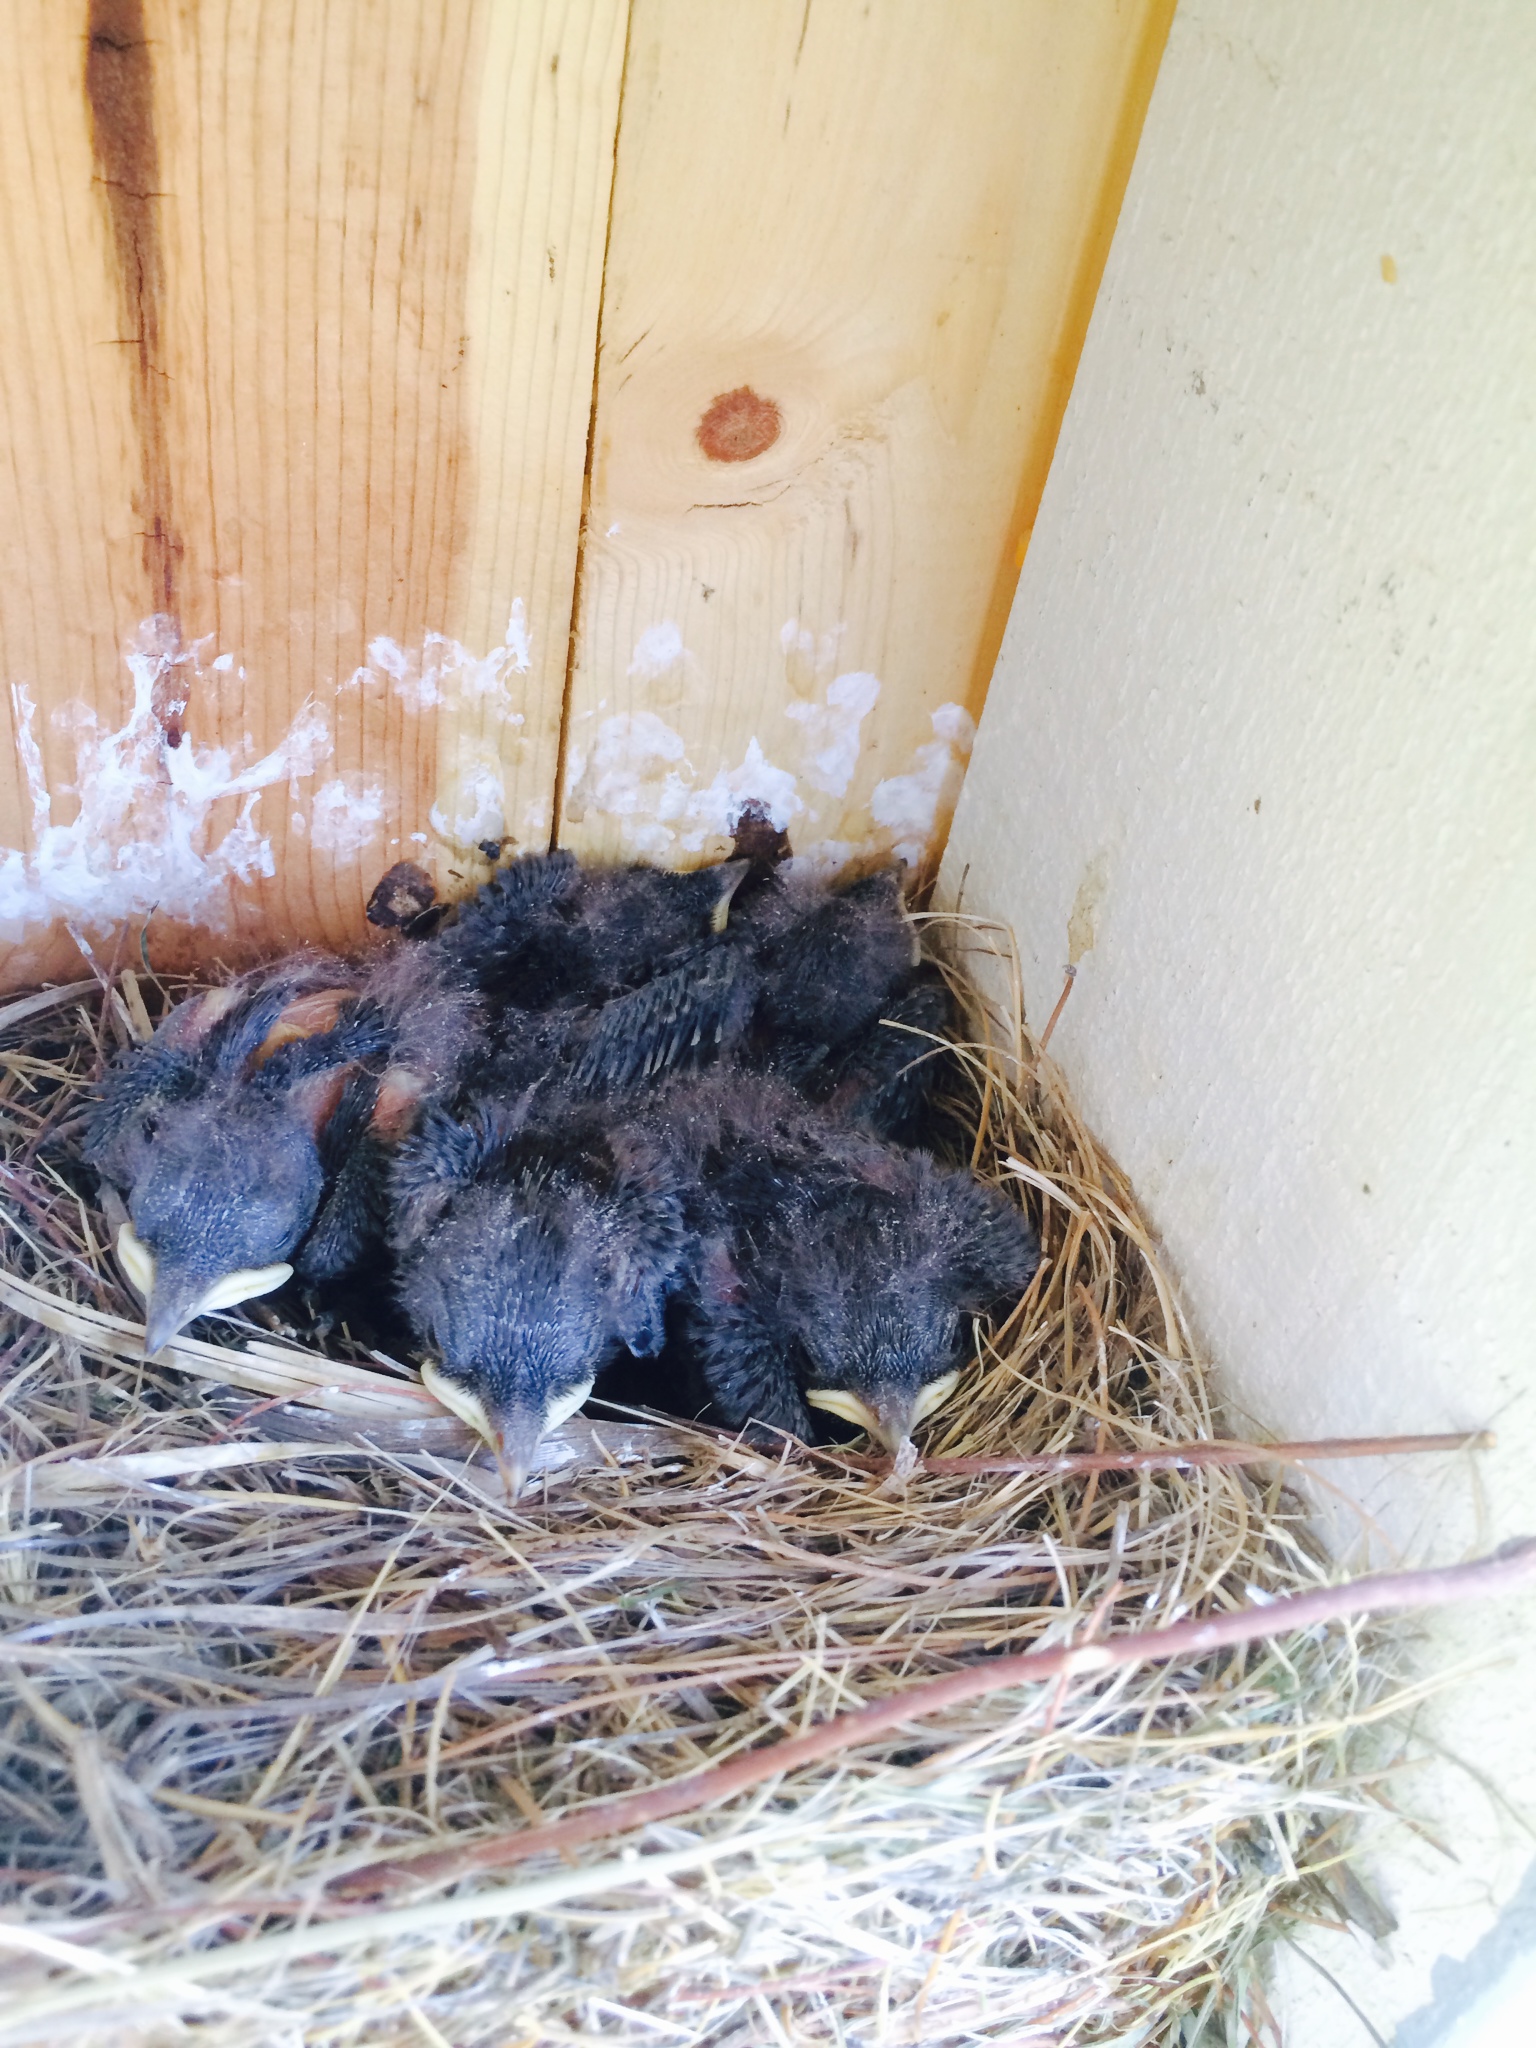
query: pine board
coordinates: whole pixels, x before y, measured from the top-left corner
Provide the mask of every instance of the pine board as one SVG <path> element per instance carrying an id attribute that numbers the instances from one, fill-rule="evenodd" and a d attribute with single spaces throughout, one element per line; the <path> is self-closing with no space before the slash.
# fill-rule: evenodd
<path id="1" fill-rule="evenodd" d="M 734 806 L 756 796 L 805 852 L 831 862 L 892 851 L 921 868 L 942 842 L 1029 531 L 1171 8 L 1154 0 L 880 0 L 758 0 L 746 9 L 697 0 L 634 0 L 599 356 L 591 499 L 562 809 L 562 836 L 588 852 L 688 864 L 720 853 Z"/>
<path id="2" fill-rule="evenodd" d="M 7 984 L 80 971 L 70 924 L 102 952 L 147 943 L 159 965 L 358 940 L 372 883 L 400 857 L 455 891 L 485 873 L 481 841 L 691 864 L 719 853 L 741 801 L 755 796 L 825 861 L 894 852 L 925 870 L 940 847 L 1029 533 L 1173 0 L 118 0 L 0 0 L 12 60 L 0 85 L 0 708 L 0 936 Z"/>
<path id="3" fill-rule="evenodd" d="M 11 1 L 0 159 L 7 195 L 0 267 L 0 641 L 12 720 L 0 860 L 0 937 L 14 942 L 13 982 L 64 958 L 49 925 L 139 926 L 156 903 L 155 959 L 174 957 L 176 925 L 201 924 L 200 951 L 356 941 L 369 887 L 390 860 L 412 855 L 445 883 L 476 871 L 479 838 L 549 841 L 626 21 L 625 0 L 236 0 L 229 5 L 99 0 L 78 8 Z"/>

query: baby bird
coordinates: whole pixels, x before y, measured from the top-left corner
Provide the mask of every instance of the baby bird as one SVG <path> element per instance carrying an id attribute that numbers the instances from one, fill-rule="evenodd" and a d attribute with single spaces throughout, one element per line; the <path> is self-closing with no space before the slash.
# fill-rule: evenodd
<path id="1" fill-rule="evenodd" d="M 802 1093 L 871 1135 L 906 1146 L 930 1147 L 935 1134 L 935 1103 L 942 1088 L 957 1077 L 958 1063 L 949 1041 L 957 1021 L 953 997 L 938 971 L 924 968 L 906 991 L 892 1000 L 874 1022 L 852 1040 L 820 1060 L 800 1078 Z"/>
<path id="2" fill-rule="evenodd" d="M 310 1283 L 339 1278 L 383 1248 L 387 1160 L 431 1101 L 450 1099 L 476 1068 L 499 1067 L 502 1085 L 518 1086 L 574 1062 L 594 1035 L 604 999 L 642 979 L 671 954 L 709 938 L 746 866 L 683 876 L 648 870 L 583 870 L 572 856 L 555 854 L 517 860 L 486 884 L 438 936 L 401 942 L 364 965 L 306 956 L 280 962 L 179 1005 L 146 1046 L 132 1050 L 112 1068 L 86 1138 L 86 1157 L 126 1209 L 118 1246 L 126 1272 L 147 1303 L 146 1346 L 151 1357 L 194 1317 L 273 1290 L 295 1275 Z M 590 1093 L 608 1086 L 622 1063 L 598 1059 Z M 499 1028 L 488 1035 L 482 996 L 494 996 Z"/>
<path id="3" fill-rule="evenodd" d="M 732 897 L 748 869 L 745 861 L 684 873 L 641 867 L 583 867 L 572 853 L 563 851 L 519 856 L 501 868 L 462 904 L 439 940 L 446 952 L 462 960 L 486 995 L 525 1013 L 600 1003 L 652 979 L 676 959 L 724 929 Z"/>
<path id="4" fill-rule="evenodd" d="M 907 1000 L 920 976 L 916 936 L 903 908 L 897 871 L 887 869 L 840 888 L 794 867 L 739 863 L 748 869 L 718 940 L 679 960 L 673 971 L 635 992 L 604 1021 L 603 1040 L 614 1039 L 622 1017 L 628 1041 L 645 1045 L 648 1074 L 667 1070 L 701 1043 L 710 1053 L 778 1074 L 815 1099 L 826 1099 L 865 1065 L 871 1068 L 861 1095 L 872 1111 L 877 1090 L 894 1081 L 926 1047 L 909 1035 L 904 1043 L 879 1022 Z M 909 1113 L 929 1085 L 929 1074 L 919 1065 L 892 1099 L 892 1116 Z M 634 1073 L 610 1054 L 606 1071 L 626 1085 Z M 925 1027 L 934 1007 L 929 998 L 922 1007 Z"/>
<path id="5" fill-rule="evenodd" d="M 124 1217 L 116 1239 L 123 1268 L 146 1302 L 145 1356 L 154 1356 L 194 1317 L 270 1292 L 294 1276 L 323 1281 L 350 1269 L 379 1241 L 383 1220 L 378 1156 L 413 1122 L 421 1100 L 457 1072 L 473 1032 L 473 999 L 422 952 L 390 954 L 369 970 L 307 955 L 277 963 L 177 1005 L 146 1045 L 130 1050 L 110 1069 L 83 1148 Z"/>
<path id="6" fill-rule="evenodd" d="M 578 860 L 567 852 L 520 856 L 498 870 L 469 897 L 459 903 L 432 942 L 441 952 L 456 959 L 482 990 L 523 1010 L 545 1010 L 567 999 L 584 985 L 585 961 L 571 948 L 570 931 L 583 876 Z"/>
<path id="7" fill-rule="evenodd" d="M 748 864 L 742 861 L 683 874 L 641 867 L 584 868 L 568 852 L 523 856 L 504 866 L 463 903 L 437 943 L 485 990 L 491 1019 L 480 1077 L 483 1085 L 508 1095 L 547 1075 L 570 1093 L 593 1096 L 608 1094 L 669 1066 L 697 1064 L 740 1038 L 752 1005 L 736 955 L 716 943 Z"/>
<path id="8" fill-rule="evenodd" d="M 681 1193 L 665 1152 L 640 1129 L 626 1129 L 594 1104 L 534 1110 L 541 1091 L 531 1088 L 517 1102 L 481 1100 L 460 1117 L 432 1107 L 396 1159 L 392 1179 L 398 1299 L 429 1353 L 422 1378 L 434 1395 L 492 1445 L 511 1499 L 522 1489 L 542 1436 L 582 1406 L 604 1364 L 624 1352 L 653 1358 L 663 1347 L 665 1302 L 683 1263 L 686 1241 Z"/>
<path id="9" fill-rule="evenodd" d="M 324 1196 L 326 1177 L 319 1150 L 324 1127 L 339 1107 L 353 1066 L 375 1049 L 376 1032 L 358 1019 L 357 975 L 338 961 L 302 957 L 178 1004 L 147 1044 L 121 1056 L 109 1073 L 86 1132 L 84 1154 L 127 1209 L 117 1237 L 121 1264 L 146 1302 L 146 1351 L 151 1357 L 194 1316 L 273 1290 L 291 1276 L 291 1258 Z"/>
<path id="10" fill-rule="evenodd" d="M 604 958 L 622 959 L 633 986 L 607 985 L 572 1029 L 568 1057 L 571 1080 L 585 1094 L 612 1093 L 671 1072 L 697 1070 L 725 1058 L 778 1073 L 823 1098 L 845 1081 L 847 1058 L 911 990 L 917 973 L 915 935 L 905 916 L 894 870 L 835 891 L 819 878 L 742 860 L 681 877 L 648 870 L 594 871 L 588 881 L 595 902 L 611 893 L 622 909 L 605 921 Z M 920 1064 L 892 1102 L 892 1115 L 908 1115 L 931 1086 L 931 1073 Z M 888 1082 L 926 1048 L 908 1037 L 899 1062 L 869 1047 Z M 656 932 L 654 951 L 610 946 L 613 932 L 642 936 Z M 665 883 L 670 916 L 656 919 L 657 884 Z M 706 936 L 702 913 L 713 902 Z"/>
<path id="11" fill-rule="evenodd" d="M 1039 1242 L 1025 1217 L 1004 1195 L 919 1153 L 903 1151 L 817 1114 L 776 1083 L 737 1075 L 677 1086 L 654 1114 L 686 1187 L 695 1248 L 680 1318 L 683 1337 L 720 1420 L 733 1430 L 754 1423 L 816 1441 L 815 1409 L 865 1428 L 900 1457 L 914 1427 L 953 1393 L 965 1353 L 968 1318 L 1018 1297 L 1039 1265 Z"/>
<path id="12" fill-rule="evenodd" d="M 897 869 L 885 869 L 838 888 L 787 865 L 765 874 L 742 900 L 731 921 L 731 940 L 751 950 L 760 982 L 754 1018 L 756 1038 L 779 1062 L 796 1061 L 807 1066 L 860 1036 L 911 986 L 921 959 L 916 934 L 904 911 Z"/>
<path id="13" fill-rule="evenodd" d="M 386 1257 L 389 1162 L 429 1104 L 451 1099 L 470 1076 L 482 1053 L 486 1024 L 478 989 L 453 958 L 431 946 L 406 943 L 385 951 L 368 963 L 360 996 L 359 1019 L 376 1023 L 378 1052 L 350 1079 L 337 1111 L 326 1123 L 321 1152 L 328 1178 L 326 1197 L 300 1252 L 296 1271 L 309 1283 L 332 1280 Z"/>

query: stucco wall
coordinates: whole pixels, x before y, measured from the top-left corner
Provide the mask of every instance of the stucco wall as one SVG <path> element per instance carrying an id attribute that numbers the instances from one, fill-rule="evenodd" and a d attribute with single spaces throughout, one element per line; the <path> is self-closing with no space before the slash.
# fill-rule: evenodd
<path id="1" fill-rule="evenodd" d="M 1536 13 L 1529 0 L 1184 1 L 1179 8 L 949 847 L 943 886 L 1015 925 L 1034 1023 L 1057 997 L 1074 917 L 1082 971 L 1053 1045 L 1093 1122 L 1133 1174 L 1157 1221 L 1234 1405 L 1285 1435 L 1498 1427 L 1500 1448 L 1480 1461 L 1344 1472 L 1389 1541 L 1441 1561 L 1536 1524 Z M 1427 1632 L 1434 1657 L 1480 1659 L 1479 1672 L 1425 1717 L 1420 1748 L 1444 1752 L 1395 1788 L 1456 1857 L 1399 1828 L 1380 1846 L 1379 1887 L 1404 1924 L 1389 1945 L 1318 1934 L 1305 1944 L 1401 2048 L 1509 2048 L 1536 2013 L 1536 1604 L 1445 1617 Z M 1324 1979 L 1293 1958 L 1280 1984 L 1293 2048 L 1371 2039 Z"/>

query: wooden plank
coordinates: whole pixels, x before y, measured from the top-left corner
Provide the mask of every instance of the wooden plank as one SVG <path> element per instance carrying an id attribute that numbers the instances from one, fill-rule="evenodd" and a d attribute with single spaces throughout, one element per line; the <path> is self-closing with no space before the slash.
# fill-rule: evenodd
<path id="1" fill-rule="evenodd" d="M 553 801 L 627 8 L 624 0 L 288 0 L 183 6 L 172 0 L 9 1 L 0 163 L 7 195 L 0 256 L 0 653 L 13 727 L 0 782 L 0 929 L 12 984 L 65 965 L 57 928 L 69 916 L 98 931 L 162 906 L 150 943 L 169 962 L 175 922 L 200 926 L 198 949 L 228 956 L 303 939 L 334 945 L 357 939 L 368 888 L 388 861 L 409 855 L 443 879 L 472 871 L 476 838 L 547 842 Z"/>
<path id="2" fill-rule="evenodd" d="M 58 730 L 53 717 L 77 697 L 93 708 L 98 684 L 109 681 L 114 707 L 121 677 L 120 623 L 142 617 L 140 554 L 133 503 L 139 469 L 132 427 L 132 371 L 111 289 L 110 225 L 99 189 L 83 99 L 82 19 L 76 8 L 9 1 L 0 17 L 7 56 L 0 115 L 0 320 L 0 715 L 10 720 L 9 741 L 0 750 L 0 939 L 15 941 L 40 922 L 21 913 L 41 897 L 49 914 L 56 906 L 27 870 L 26 853 L 48 832 L 47 791 L 55 826 L 68 817 L 75 734 Z M 36 969 L 68 978 L 79 969 L 78 954 L 56 949 Z M 25 948 L 10 981 L 33 978 Z"/>
<path id="3" fill-rule="evenodd" d="M 719 854 L 732 810 L 747 795 L 767 801 L 799 847 L 833 861 L 889 849 L 922 865 L 942 841 L 1049 459 L 1169 18 L 1170 0 L 759 0 L 749 9 L 696 0 L 634 0 L 605 292 L 589 521 L 563 799 L 562 838 L 584 849 L 686 864 Z"/>

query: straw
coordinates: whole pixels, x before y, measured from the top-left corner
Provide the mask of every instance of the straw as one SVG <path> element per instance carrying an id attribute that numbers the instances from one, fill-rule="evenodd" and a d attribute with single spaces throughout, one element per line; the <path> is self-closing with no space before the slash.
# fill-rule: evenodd
<path id="1" fill-rule="evenodd" d="M 1210 2043 L 1263 2038 L 1262 1957 L 1285 1929 L 1364 1894 L 1337 1881 L 1359 1814 L 1377 1805 L 1380 1731 L 1424 1694 L 1400 1633 L 1364 1618 L 1385 1582 L 1341 1585 L 1291 1484 L 1300 1463 L 1337 1456 L 1470 1453 L 1483 1437 L 1266 1445 L 1225 1435 L 1170 1275 L 1131 1189 L 1021 1025 L 985 1018 L 957 964 L 963 947 L 1007 941 L 973 921 L 924 925 L 967 1003 L 949 1108 L 956 1152 L 1029 1208 L 1046 1260 L 1024 1301 L 979 1341 L 961 1396 L 935 1418 L 903 1488 L 859 1448 L 771 1451 L 642 1414 L 572 1420 L 515 1510 L 462 1429 L 366 1331 L 317 1336 L 290 1302 L 203 1324 L 153 1364 L 75 1146 L 103 1045 L 140 1033 L 186 985 L 84 983 L 0 1008 L 0 1421 L 0 1880 L 5 1882 L 0 2043 L 580 2043 Z"/>

